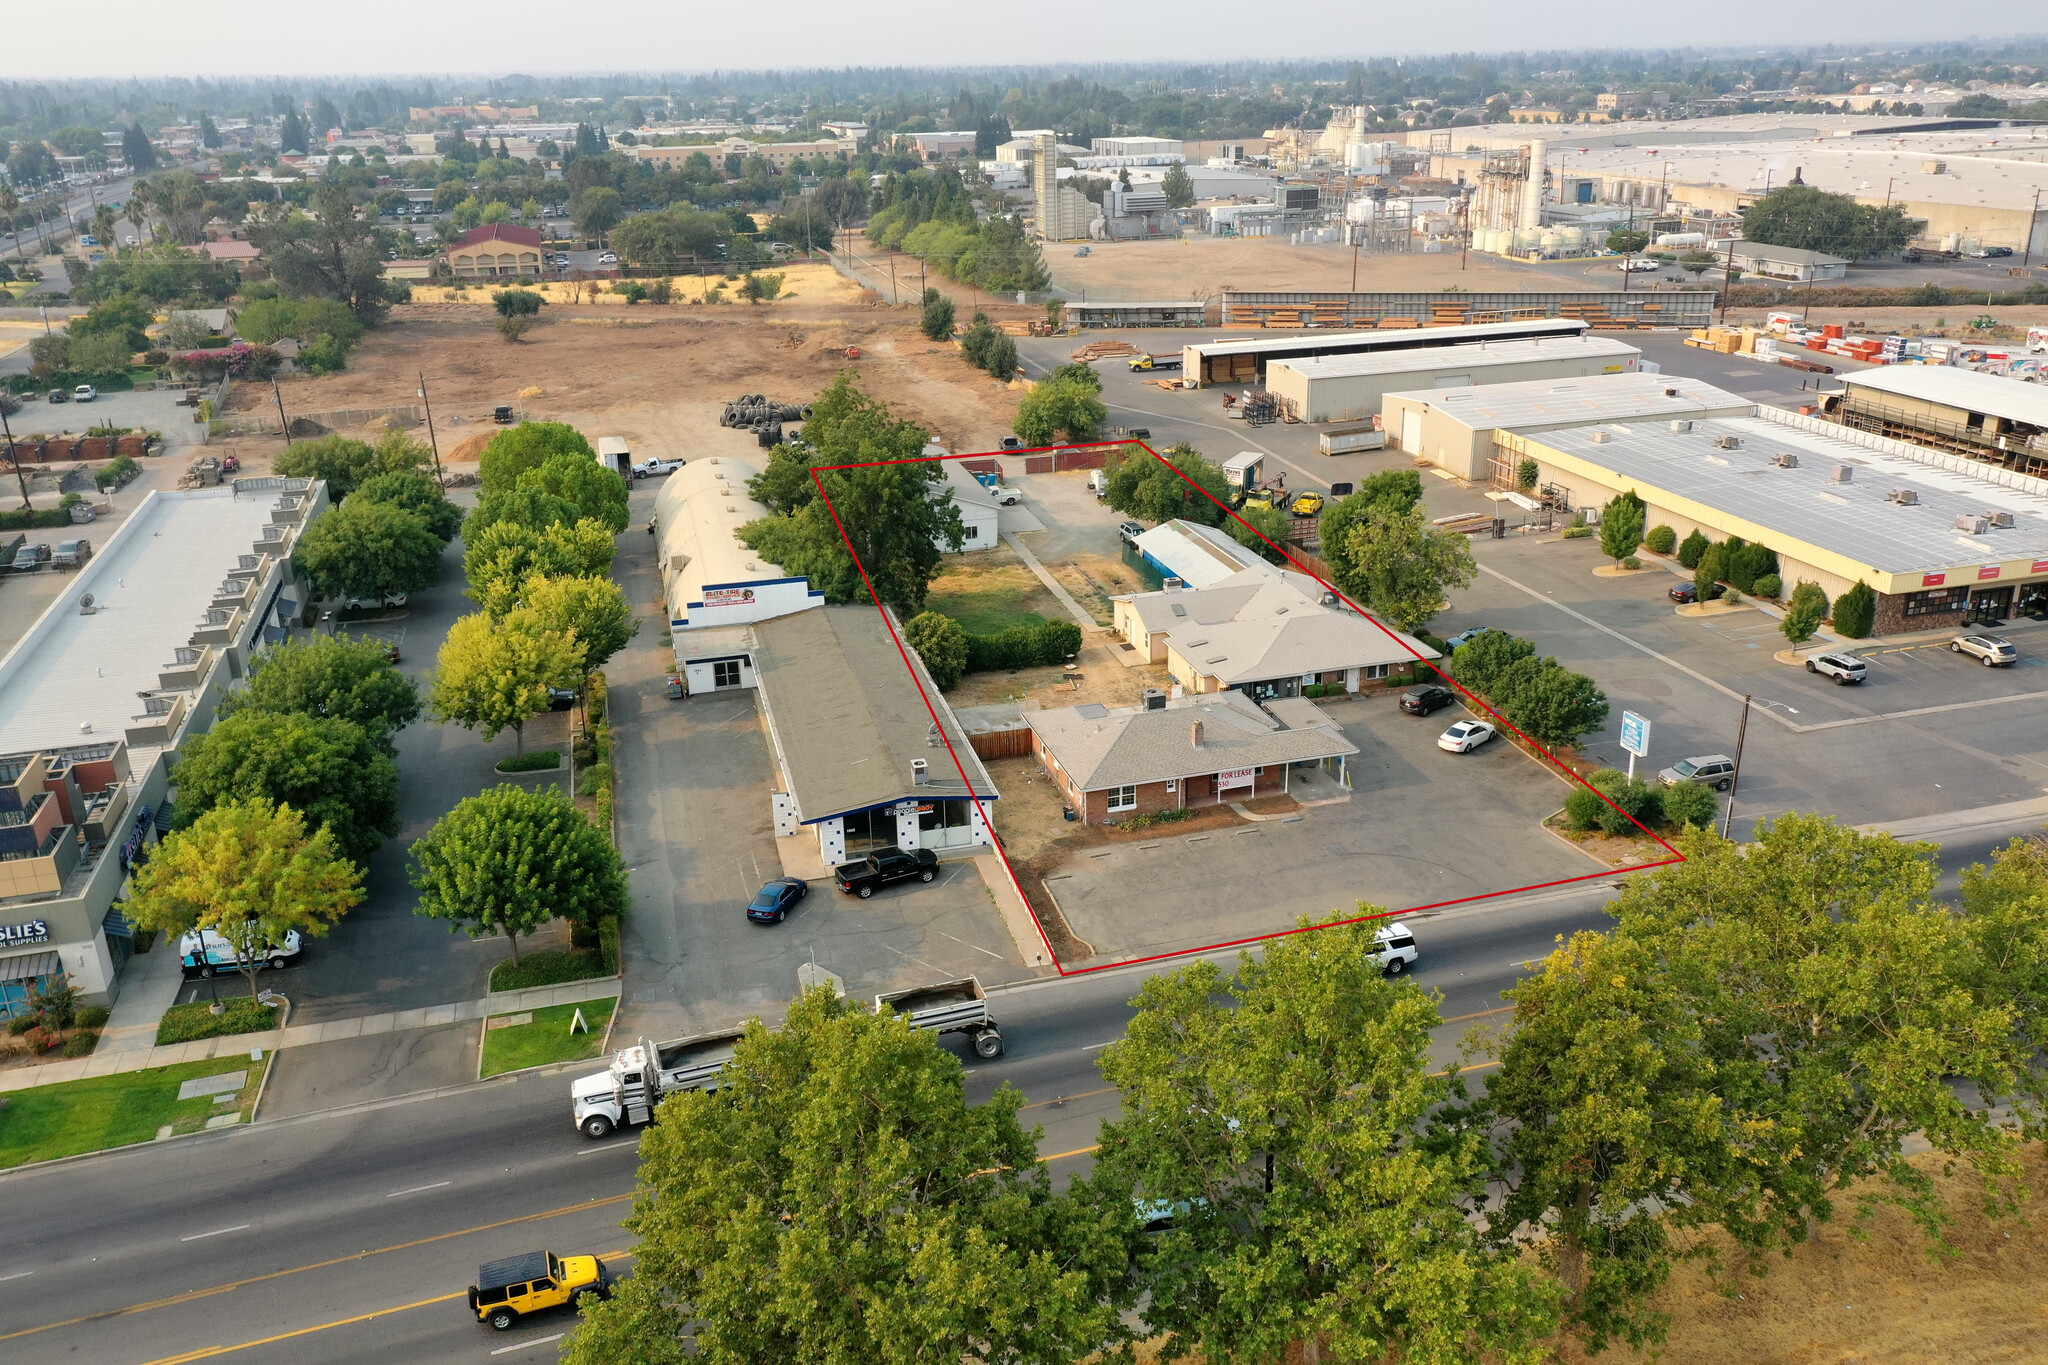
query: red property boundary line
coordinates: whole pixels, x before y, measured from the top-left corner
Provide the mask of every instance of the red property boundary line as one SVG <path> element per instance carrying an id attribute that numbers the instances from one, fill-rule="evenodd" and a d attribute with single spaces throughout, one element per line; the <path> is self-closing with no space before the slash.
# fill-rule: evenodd
<path id="1" fill-rule="evenodd" d="M 1195 956 L 1312 932 L 1612 877 L 1683 863 L 1686 856 L 1621 808 L 1562 761 L 1428 659 L 1293 554 L 1288 547 L 1273 542 L 1143 441 L 1119 440 L 811 467 L 812 479 L 877 609 L 984 825 L 994 837 L 994 826 L 958 755 L 889 612 L 884 607 L 820 476 L 824 472 L 902 464 L 940 463 L 949 460 L 1017 458 L 1028 454 L 1137 446 L 1176 474 L 1186 485 L 1279 554 L 1293 568 L 1312 579 L 1375 626 L 1442 681 L 1519 738 L 1568 779 L 1589 790 L 1672 856 L 1655 862 L 1423 904 L 1311 926 L 1300 926 L 1196 947 L 1083 967 L 1070 967 L 1059 959 L 999 838 L 992 845 L 1060 977 L 1085 975 L 1117 968 Z"/>

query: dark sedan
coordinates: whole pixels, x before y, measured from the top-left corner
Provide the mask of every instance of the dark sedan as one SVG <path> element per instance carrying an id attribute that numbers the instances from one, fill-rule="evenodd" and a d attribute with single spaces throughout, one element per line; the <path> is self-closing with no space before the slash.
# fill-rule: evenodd
<path id="1" fill-rule="evenodd" d="M 1399 699 L 1399 709 L 1405 713 L 1425 716 L 1456 702 L 1456 695 L 1450 688 L 1438 685 L 1428 685 L 1405 692 Z"/>
<path id="2" fill-rule="evenodd" d="M 1697 590 L 1694 584 L 1687 582 L 1671 588 L 1668 595 L 1671 600 L 1680 604 L 1692 604 L 1698 600 Z M 1719 583 L 1712 584 L 1708 594 L 1709 600 L 1720 599 L 1725 593 L 1726 587 Z"/>
<path id="3" fill-rule="evenodd" d="M 747 905 L 746 913 L 748 920 L 759 923 L 780 923 L 807 893 L 807 884 L 799 878 L 784 877 L 767 881 Z"/>

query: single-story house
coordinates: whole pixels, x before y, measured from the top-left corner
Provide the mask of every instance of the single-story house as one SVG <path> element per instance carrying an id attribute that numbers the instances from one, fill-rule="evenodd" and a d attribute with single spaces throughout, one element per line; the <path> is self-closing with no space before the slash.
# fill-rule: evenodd
<path id="1" fill-rule="evenodd" d="M 1359 750 L 1316 705 L 1300 698 L 1281 700 L 1262 707 L 1240 692 L 1227 691 L 1214 695 L 1171 699 L 1154 695 L 1145 706 L 1111 709 L 1099 704 L 1026 713 L 1034 755 L 1083 823 L 1105 824 L 1164 811 L 1287 792 L 1291 767 L 1304 763 L 1323 768 L 1342 782 L 1344 762 Z"/>
<path id="2" fill-rule="evenodd" d="M 943 490 L 950 490 L 954 504 L 959 510 L 965 533 L 961 548 L 962 552 L 989 549 L 999 544 L 998 523 L 998 504 L 995 497 L 956 460 L 942 461 L 945 480 L 943 484 L 934 486 L 934 496 L 942 495 Z M 941 542 L 941 548 L 950 550 L 950 546 Z"/>
<path id="3" fill-rule="evenodd" d="M 1419 659 L 1440 657 L 1430 646 L 1342 605 L 1313 578 L 1260 562 L 1207 588 L 1120 595 L 1112 600 L 1115 630 L 1149 662 L 1164 663 L 1175 682 L 1190 693 L 1207 694 L 1233 688 L 1257 700 L 1298 695 L 1305 686 L 1340 687 L 1349 694 Z"/>
<path id="4" fill-rule="evenodd" d="M 1266 563 L 1259 554 L 1235 541 L 1225 531 L 1176 518 L 1144 532 L 1134 540 L 1134 549 L 1166 579 L 1178 579 L 1191 588 L 1207 588 L 1247 568 Z"/>
<path id="5" fill-rule="evenodd" d="M 430 259 L 398 259 L 385 262 L 382 271 L 385 278 L 412 281 L 430 281 L 434 275 L 434 262 Z"/>
<path id="6" fill-rule="evenodd" d="M 253 243 L 237 240 L 216 240 L 199 243 L 194 248 L 216 262 L 250 262 L 260 259 L 261 252 Z"/>
<path id="7" fill-rule="evenodd" d="M 1847 260 L 1827 253 L 1792 247 L 1770 245 L 1737 240 L 1731 248 L 1723 248 L 1724 260 L 1737 270 L 1748 274 L 1793 281 L 1842 279 L 1846 276 Z"/>

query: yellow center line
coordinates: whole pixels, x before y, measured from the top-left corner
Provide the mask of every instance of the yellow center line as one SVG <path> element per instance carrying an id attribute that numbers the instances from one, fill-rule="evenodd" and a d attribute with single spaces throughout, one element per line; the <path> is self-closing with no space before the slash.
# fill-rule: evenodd
<path id="1" fill-rule="evenodd" d="M 159 1358 L 144 1365 L 186 1365 L 191 1362 L 262 1346 L 359 1323 L 421 1307 L 466 1298 L 466 1291 L 416 1301 L 242 1343 L 201 1348 L 172 1357 Z M 601 1260 L 632 1256 L 632 1252 L 626 1249 L 596 1253 Z"/>
<path id="2" fill-rule="evenodd" d="M 1065 1158 L 1088 1154 L 1098 1150 L 1100 1144 L 1092 1144 L 1087 1146 L 1059 1153 L 1044 1155 L 1039 1158 L 1041 1164 Z"/>
<path id="3" fill-rule="evenodd" d="M 1020 1107 L 1021 1111 L 1051 1105 L 1059 1105 L 1077 1100 L 1116 1092 L 1116 1087 L 1105 1087 L 1070 1095 L 1060 1096 L 1053 1099 L 1029 1103 Z"/>
<path id="4" fill-rule="evenodd" d="M 551 1210 L 525 1215 L 278 1271 L 146 1302 L 20 1330 L 0 1336 L 0 1342 L 59 1328 L 167 1307 L 227 1292 L 251 1285 L 483 1232 L 608 1206 L 634 1199 L 634 1193 L 609 1196 Z"/>
<path id="5" fill-rule="evenodd" d="M 1505 1006 L 1499 1008 L 1444 1018 L 1443 1023 L 1459 1022 L 1513 1012 L 1515 1006 Z"/>

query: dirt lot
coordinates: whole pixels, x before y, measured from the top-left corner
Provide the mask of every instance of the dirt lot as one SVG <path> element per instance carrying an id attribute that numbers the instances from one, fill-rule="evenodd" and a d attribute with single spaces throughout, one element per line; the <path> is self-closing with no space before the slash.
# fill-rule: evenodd
<path id="1" fill-rule="evenodd" d="M 1047 248 L 1046 262 L 1059 286 L 1106 299 L 1172 300 L 1214 297 L 1225 290 L 1352 290 L 1352 251 L 1339 245 L 1295 246 L 1282 239 L 1193 237 L 1171 240 L 1091 244 L 1090 256 L 1079 259 L 1067 245 Z M 1359 255 L 1356 288 L 1362 291 L 1431 291 L 1460 286 L 1468 290 L 1590 290 L 1603 287 L 1594 282 L 1567 277 L 1554 280 L 1474 255 L 1461 271 L 1457 254 Z"/>
<path id="2" fill-rule="evenodd" d="M 776 265 L 759 273 L 783 276 L 780 291 L 773 301 L 752 305 L 736 296 L 739 280 L 722 280 L 718 275 L 670 277 L 678 306 L 696 311 L 735 309 L 767 315 L 771 322 L 774 314 L 801 306 L 826 305 L 843 308 L 870 307 L 876 302 L 871 293 L 850 281 L 832 266 L 823 264 Z M 593 279 L 588 281 L 531 283 L 516 286 L 541 294 L 552 305 L 565 305 L 580 301 L 586 305 L 664 312 L 670 309 L 647 303 L 629 305 L 625 296 L 610 292 L 614 281 Z M 485 285 L 463 291 L 444 286 L 415 285 L 411 293 L 415 304 L 488 302 L 493 287 Z M 650 277 L 639 281 L 650 288 L 657 282 Z M 709 298 L 713 290 L 723 291 L 717 300 Z"/>
<path id="3" fill-rule="evenodd" d="M 1065 618 L 1060 604 L 1010 548 L 1003 546 L 949 558 L 942 573 L 929 586 L 926 607 L 954 618 L 971 634 L 993 634 L 1014 626 Z"/>
<path id="4" fill-rule="evenodd" d="M 904 416 L 926 424 L 949 448 L 991 448 L 1009 428 L 1020 393 L 971 370 L 955 351 L 936 348 L 915 331 L 912 313 L 865 305 L 807 304 L 802 300 L 758 309 L 642 305 L 629 311 L 615 305 L 551 307 L 523 342 L 508 344 L 495 334 L 495 313 L 486 303 L 420 304 L 396 307 L 389 323 L 367 336 L 342 374 L 285 381 L 283 401 L 291 414 L 412 405 L 424 371 L 444 454 L 488 424 L 493 406 L 514 402 L 526 416 L 571 422 L 590 436 L 623 435 L 639 455 L 690 456 L 702 448 L 703 434 L 726 435 L 716 425 L 718 409 L 731 397 L 758 391 L 789 402 L 808 399 L 851 363 L 866 388 Z M 255 411 L 272 402 L 266 386 L 233 389 L 230 410 Z M 844 350 L 856 344 L 864 354 L 850 363 Z"/>

